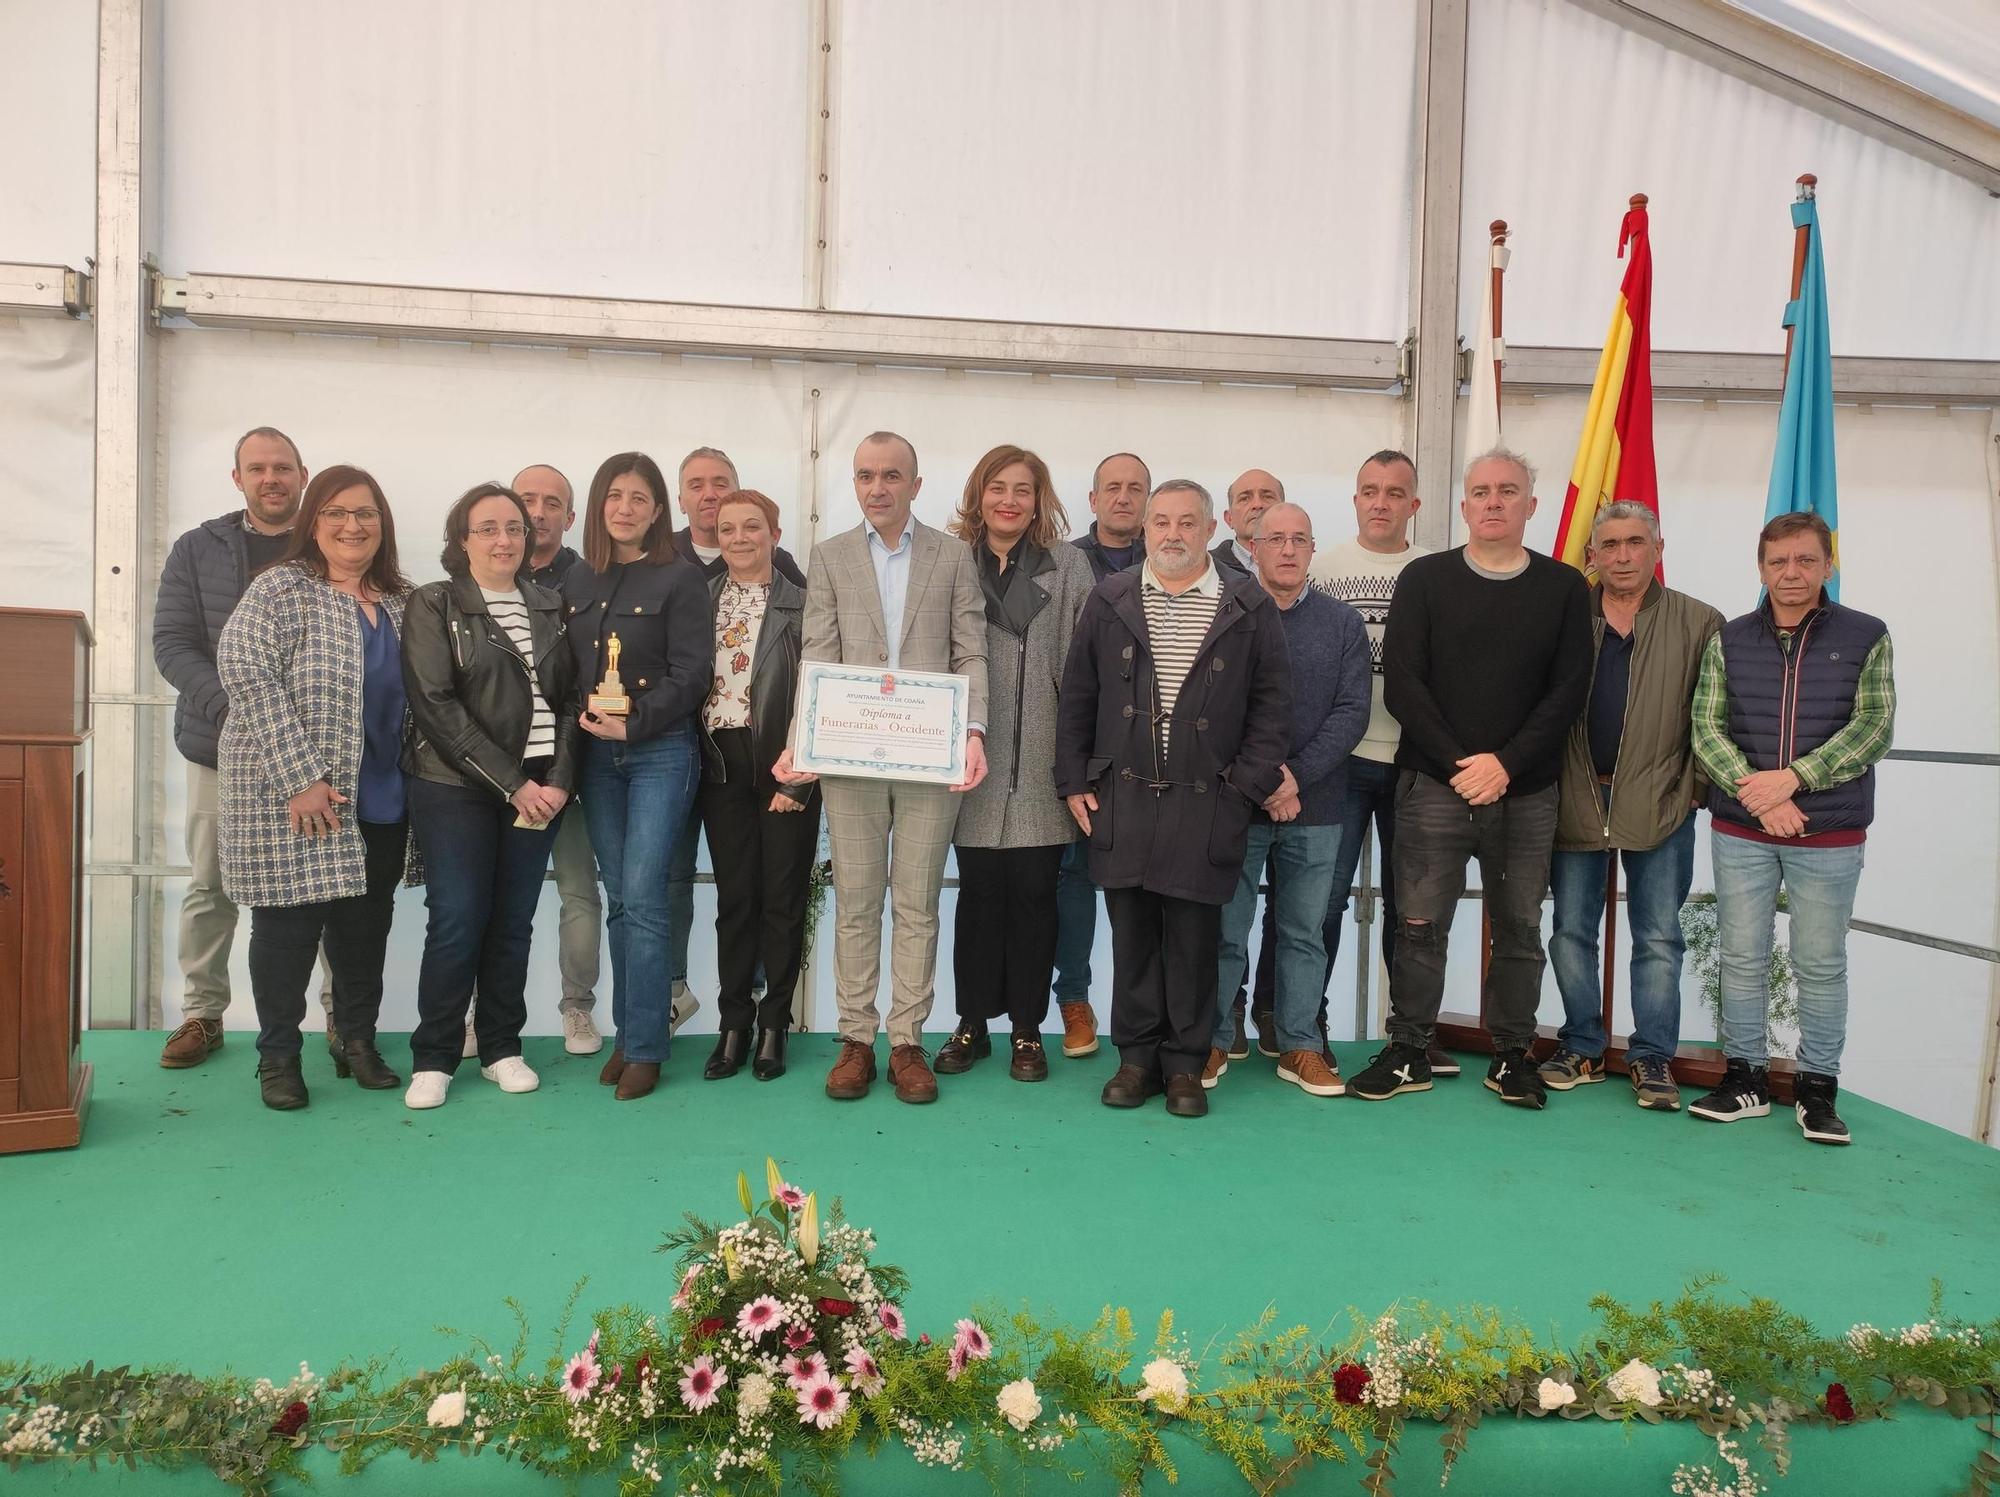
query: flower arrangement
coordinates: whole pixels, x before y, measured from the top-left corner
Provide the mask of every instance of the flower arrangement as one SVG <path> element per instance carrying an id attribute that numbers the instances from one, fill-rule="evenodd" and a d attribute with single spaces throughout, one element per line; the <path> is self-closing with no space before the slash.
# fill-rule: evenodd
<path id="1" fill-rule="evenodd" d="M 1599 1336 L 1581 1347 L 1553 1347 L 1488 1309 L 1448 1313 L 1420 1306 L 1349 1321 L 1338 1335 L 1275 1327 L 1271 1313 L 1227 1343 L 1194 1354 L 1166 1314 L 1144 1347 L 1126 1311 L 1107 1309 L 1086 1329 L 1015 1315 L 958 1318 L 948 1338 L 914 1333 L 902 1307 L 908 1277 L 875 1257 L 875 1236 L 785 1180 L 773 1160 L 761 1203 L 739 1175 L 744 1220 L 722 1227 L 691 1217 L 661 1245 L 678 1259 L 677 1285 L 663 1313 L 628 1307 L 601 1313 L 579 1347 L 561 1324 L 555 1353 L 537 1367 L 527 1358 L 525 1329 L 509 1358 L 486 1349 L 400 1380 L 346 1367 L 322 1380 L 304 1366 L 286 1384 L 125 1368 L 50 1370 L 0 1362 L 0 1461 L 202 1465 L 244 1492 L 268 1493 L 320 1445 L 352 1473 L 384 1453 L 494 1455 L 553 1476 L 618 1473 L 621 1494 L 837 1494 L 848 1453 L 899 1445 L 922 1464 L 1010 1485 L 1024 1466 L 1103 1471 L 1125 1492 L 1152 1474 L 1177 1479 L 1168 1438 L 1227 1457 L 1254 1493 L 1271 1494 L 1319 1461 L 1362 1460 L 1372 1497 L 1394 1491 L 1396 1454 L 1412 1422 L 1441 1424 L 1446 1477 L 1485 1417 L 1691 1421 L 1716 1442 L 1716 1465 L 1679 1466 L 1663 1486 L 1677 1497 L 1757 1497 L 1769 1489 L 1744 1450 L 1750 1431 L 1773 1472 L 1786 1474 L 1792 1425 L 1841 1426 L 1889 1416 L 1906 1400 L 1990 1422 L 2000 1398 L 2000 1320 L 1983 1327 L 1940 1316 L 1887 1333 L 1864 1323 L 1830 1339 L 1768 1300 L 1725 1298 L 1701 1280 L 1671 1304 L 1636 1309 L 1599 1297 Z M 2000 1491 L 2000 1462 L 1988 1448 L 1974 1460 L 1969 1491 Z"/>

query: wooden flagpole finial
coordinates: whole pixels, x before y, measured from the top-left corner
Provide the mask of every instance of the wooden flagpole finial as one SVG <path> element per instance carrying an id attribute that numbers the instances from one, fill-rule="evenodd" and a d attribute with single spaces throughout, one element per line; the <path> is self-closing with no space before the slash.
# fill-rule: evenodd
<path id="1" fill-rule="evenodd" d="M 1648 195 L 1644 193 L 1634 193 L 1629 200 L 1629 208 L 1634 209 L 1643 209 L 1647 207 L 1649 200 Z"/>
<path id="2" fill-rule="evenodd" d="M 1814 173 L 1801 174 L 1796 180 L 1798 189 L 1797 198 L 1802 201 L 1814 199 L 1816 195 L 1817 178 Z"/>
<path id="3" fill-rule="evenodd" d="M 1496 219 L 1489 224 L 1490 241 L 1494 243 L 1504 243 L 1508 237 L 1509 231 L 1506 221 Z"/>

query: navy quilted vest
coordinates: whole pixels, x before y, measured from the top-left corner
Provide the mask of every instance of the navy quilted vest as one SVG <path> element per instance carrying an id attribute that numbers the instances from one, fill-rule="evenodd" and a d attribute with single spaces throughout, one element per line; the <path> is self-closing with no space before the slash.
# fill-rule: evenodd
<path id="1" fill-rule="evenodd" d="M 1767 601 L 1754 612 L 1729 621 L 1722 629 L 1729 734 L 1758 771 L 1780 768 L 1822 745 L 1849 721 L 1866 656 L 1888 630 L 1879 618 L 1826 602 L 1794 632 L 1789 651 L 1780 639 Z M 1807 835 L 1867 827 L 1873 818 L 1875 775 L 1872 768 L 1850 782 L 1823 791 L 1799 793 L 1794 802 L 1808 818 Z M 1758 822 L 1718 786 L 1710 792 L 1710 811 L 1718 819 L 1755 827 Z"/>

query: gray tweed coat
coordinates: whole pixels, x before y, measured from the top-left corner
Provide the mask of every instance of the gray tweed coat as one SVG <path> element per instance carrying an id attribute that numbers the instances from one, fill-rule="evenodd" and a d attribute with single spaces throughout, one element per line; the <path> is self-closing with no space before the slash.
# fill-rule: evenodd
<path id="1" fill-rule="evenodd" d="M 1080 834 L 1064 800 L 1056 794 L 1054 772 L 1057 726 L 1057 694 L 1075 623 L 1096 581 L 1088 556 L 1073 546 L 1059 543 L 1035 560 L 1017 584 L 1031 587 L 1032 620 L 1023 635 L 988 617 L 986 747 L 988 776 L 962 799 L 953 840 L 956 845 L 973 848 L 1015 848 L 1067 844 Z"/>
<path id="2" fill-rule="evenodd" d="M 218 640 L 217 669 L 230 703 L 219 743 L 219 848 L 225 891 L 233 901 L 247 907 L 296 905 L 358 895 L 366 890 L 365 850 L 354 808 L 363 743 L 363 643 L 356 602 L 295 563 L 272 568 L 253 579 Z M 311 839 L 290 830 L 287 802 L 322 777 L 346 798 L 337 835 Z M 399 636 L 406 595 L 393 595 L 380 600 Z M 414 843 L 406 854 L 405 882 L 421 881 Z"/>

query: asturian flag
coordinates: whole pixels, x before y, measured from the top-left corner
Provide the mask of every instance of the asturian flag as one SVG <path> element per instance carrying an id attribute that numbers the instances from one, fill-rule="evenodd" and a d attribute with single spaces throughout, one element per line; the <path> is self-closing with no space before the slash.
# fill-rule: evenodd
<path id="1" fill-rule="evenodd" d="M 1825 280 L 1815 196 L 1816 178 L 1800 179 L 1799 198 L 1790 207 L 1796 238 L 1803 246 L 1797 285 L 1782 319 L 1790 334 L 1776 446 L 1767 497 L 1766 521 L 1788 512 L 1817 512 L 1834 534 L 1833 571 L 1825 585 L 1831 599 L 1839 597 L 1839 557 L 1832 376 Z"/>
<path id="2" fill-rule="evenodd" d="M 1650 308 L 1652 268 L 1645 194 L 1634 195 L 1621 225 L 1619 256 L 1630 254 L 1599 362 L 1552 556 L 1587 572 L 1586 550 L 1596 514 L 1613 502 L 1637 501 L 1659 513 L 1654 447 L 1652 388 L 1650 369 Z"/>

